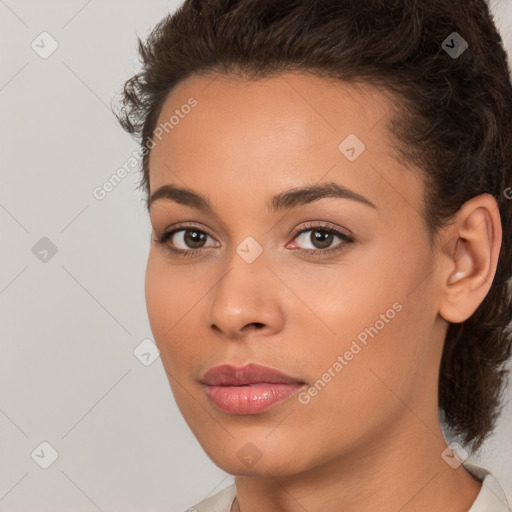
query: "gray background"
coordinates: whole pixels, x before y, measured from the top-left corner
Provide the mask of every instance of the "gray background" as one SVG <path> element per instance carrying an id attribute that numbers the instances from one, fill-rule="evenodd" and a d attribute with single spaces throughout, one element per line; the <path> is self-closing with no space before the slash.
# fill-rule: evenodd
<path id="1" fill-rule="evenodd" d="M 143 340 L 152 339 L 144 302 L 144 274 L 151 228 L 137 185 L 139 176 L 133 171 L 101 201 L 92 192 L 128 161 L 138 146 L 117 124 L 108 106 L 126 78 L 138 70 L 135 35 L 145 37 L 156 22 L 179 5 L 178 1 L 76 0 L 70 1 L 0 0 L 0 35 L 1 40 L 0 105 L 2 116 L 0 139 L 1 170 L 0 219 L 3 252 L 0 273 L 1 339 L 0 376 L 0 511 L 162 511 L 179 512 L 233 482 L 233 478 L 212 463 L 188 429 L 174 401 L 161 362 L 153 353 L 137 358 L 134 352 Z M 487 443 L 481 457 L 472 460 L 491 470 L 512 497 L 512 392 L 494 437 Z M 498 26 L 512 55 L 512 1 L 504 0 L 492 2 Z M 52 42 L 42 31 L 47 31 L 58 44 L 58 49 L 45 59 L 30 46 L 34 40 L 39 52 L 50 51 Z M 46 470 L 39 466 L 51 463 L 51 449 L 41 443 L 49 443 L 59 456 Z"/>

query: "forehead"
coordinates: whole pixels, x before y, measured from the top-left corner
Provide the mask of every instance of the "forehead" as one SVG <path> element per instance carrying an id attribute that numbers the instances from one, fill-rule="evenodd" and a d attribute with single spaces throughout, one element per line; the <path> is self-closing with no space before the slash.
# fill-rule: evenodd
<path id="1" fill-rule="evenodd" d="M 243 182 L 253 192 L 263 189 L 276 191 L 306 182 L 318 182 L 325 176 L 357 191 L 369 189 L 378 203 L 380 194 L 391 192 L 382 187 L 383 176 L 393 172 L 400 174 L 397 184 L 409 196 L 418 192 L 408 188 L 418 188 L 417 173 L 402 167 L 394 158 L 391 139 L 387 129 L 387 119 L 393 113 L 394 101 L 381 90 L 362 83 L 345 83 L 307 74 L 284 73 L 274 77 L 254 81 L 218 75 L 193 76 L 180 83 L 168 96 L 159 115 L 156 128 L 160 127 L 160 138 L 154 138 L 155 145 L 149 154 L 150 186 L 152 191 L 169 182 L 189 186 L 214 197 L 221 187 L 227 195 L 233 182 Z M 356 159 L 350 160 L 343 152 L 355 145 Z M 239 183 L 233 193 L 241 192 Z"/>
<path id="2" fill-rule="evenodd" d="M 387 133 L 385 122 L 381 123 L 393 107 L 393 101 L 381 90 L 363 83 L 355 84 L 331 80 L 308 74 L 283 73 L 276 76 L 255 81 L 220 75 L 193 76 L 179 83 L 167 97 L 157 121 L 157 128 L 173 122 L 162 135 L 173 133 L 172 141 L 177 145 L 190 135 L 190 124 L 196 130 L 199 124 L 203 136 L 209 131 L 212 139 L 216 136 L 233 140 L 245 138 L 248 146 L 264 138 L 269 151 L 285 140 L 288 149 L 293 144 L 306 151 L 312 144 L 318 145 L 318 138 L 324 139 L 325 135 L 334 135 L 334 141 L 351 132 L 374 145 L 379 141 L 386 143 Z M 257 151 L 260 156 L 265 148 L 260 146 Z M 192 101 L 196 104 L 192 108 L 187 105 Z"/>

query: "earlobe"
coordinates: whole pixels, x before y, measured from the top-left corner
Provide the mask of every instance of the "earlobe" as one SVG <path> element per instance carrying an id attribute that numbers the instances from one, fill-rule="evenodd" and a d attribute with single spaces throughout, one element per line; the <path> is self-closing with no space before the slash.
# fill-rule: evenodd
<path id="1" fill-rule="evenodd" d="M 459 323 L 468 319 L 478 307 L 488 293 L 495 275 L 502 235 L 501 224 L 498 207 L 494 198 L 489 194 L 482 194 L 466 202 L 456 214 L 454 222 L 446 232 L 446 238 L 452 242 L 445 243 L 444 249 L 442 277 L 443 294 L 439 311 L 440 315 L 446 320 L 453 323 Z"/>

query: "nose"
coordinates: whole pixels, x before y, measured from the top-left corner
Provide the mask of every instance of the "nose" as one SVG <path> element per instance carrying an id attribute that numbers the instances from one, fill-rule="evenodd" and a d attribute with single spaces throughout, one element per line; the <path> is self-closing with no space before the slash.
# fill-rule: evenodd
<path id="1" fill-rule="evenodd" d="M 257 261 L 249 264 L 241 260 L 232 262 L 232 266 L 224 275 L 212 291 L 207 325 L 219 335 L 232 339 L 241 339 L 248 336 L 268 336 L 282 329 L 284 321 L 282 302 L 284 292 L 273 272 L 269 270 L 264 261 Z"/>

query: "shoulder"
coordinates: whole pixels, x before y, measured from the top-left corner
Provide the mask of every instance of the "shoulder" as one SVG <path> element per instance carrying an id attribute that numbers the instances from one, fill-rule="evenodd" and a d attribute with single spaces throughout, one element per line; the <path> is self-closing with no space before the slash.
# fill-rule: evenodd
<path id="1" fill-rule="evenodd" d="M 468 512 L 512 512 L 504 490 L 498 481 L 491 472 L 466 460 L 462 464 L 464 468 L 482 482 L 482 487 L 477 497 Z"/>
<path id="2" fill-rule="evenodd" d="M 230 512 L 231 507 L 236 495 L 236 487 L 234 483 L 233 484 L 187 509 L 185 512 Z"/>

